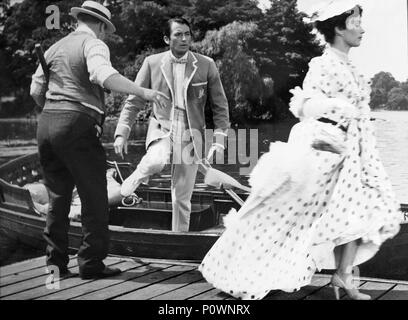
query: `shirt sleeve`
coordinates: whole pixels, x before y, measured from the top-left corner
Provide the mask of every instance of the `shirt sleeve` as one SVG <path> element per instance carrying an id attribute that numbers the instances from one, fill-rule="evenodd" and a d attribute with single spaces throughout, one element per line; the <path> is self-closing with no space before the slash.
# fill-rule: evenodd
<path id="1" fill-rule="evenodd" d="M 46 81 L 44 73 L 42 68 L 40 64 L 36 70 L 32 77 L 32 80 L 30 88 L 30 93 L 32 96 L 34 95 L 38 96 L 43 95 L 45 95 L 46 89 Z"/>
<path id="2" fill-rule="evenodd" d="M 333 97 L 337 90 L 338 76 L 336 80 L 336 72 L 332 69 L 336 67 L 332 65 L 328 65 L 323 57 L 319 57 L 311 60 L 309 64 L 309 70 L 304 80 L 303 87 L 304 90 L 310 93 L 311 96 L 316 95 L 323 95 L 328 98 Z"/>
<path id="3" fill-rule="evenodd" d="M 84 53 L 86 60 L 91 82 L 97 84 L 102 87 L 106 79 L 115 74 L 119 73 L 117 70 L 113 68 L 110 59 L 110 52 L 108 46 L 102 41 L 98 39 L 92 39 L 85 43 Z"/>
<path id="4" fill-rule="evenodd" d="M 348 117 L 351 116 L 352 106 L 346 101 L 337 98 L 337 92 L 340 90 L 339 85 L 339 77 L 334 65 L 328 64 L 322 56 L 311 60 L 309 64 L 309 70 L 303 82 L 303 89 L 298 87 L 292 90 L 293 97 L 290 104 L 290 109 L 295 116 L 301 119 L 309 117 L 327 117 L 337 122 L 344 119 L 346 112 Z"/>

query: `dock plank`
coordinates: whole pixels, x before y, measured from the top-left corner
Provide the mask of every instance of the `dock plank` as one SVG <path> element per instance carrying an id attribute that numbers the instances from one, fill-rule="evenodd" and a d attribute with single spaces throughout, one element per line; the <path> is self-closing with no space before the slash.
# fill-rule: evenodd
<path id="1" fill-rule="evenodd" d="M 223 300 L 230 296 L 229 295 L 219 290 L 214 288 L 214 289 L 207 291 L 194 297 L 188 300 Z"/>
<path id="2" fill-rule="evenodd" d="M 279 291 L 266 297 L 265 300 L 299 300 L 304 299 L 323 287 L 327 285 L 330 281 L 330 278 L 317 275 L 315 275 L 312 279 L 311 284 L 302 288 L 298 291 L 291 293 L 286 292 L 282 291 Z"/>
<path id="3" fill-rule="evenodd" d="M 408 300 L 408 285 L 399 284 L 390 291 L 386 293 L 386 294 L 379 298 L 379 300 Z"/>
<path id="4" fill-rule="evenodd" d="M 23 299 L 24 293 L 34 288 L 41 287 L 45 286 L 48 275 L 43 275 L 45 276 L 40 276 L 36 278 L 30 279 L 26 281 L 15 284 L 1 288 L 0 289 L 0 300 L 19 300 Z M 62 277 L 60 281 L 67 279 L 72 276 Z M 76 268 L 78 267 L 74 267 L 74 269 Z"/>
<path id="5" fill-rule="evenodd" d="M 315 290 L 310 294 L 303 299 L 305 300 L 334 300 L 336 299 L 334 291 L 330 284 L 326 284 L 328 285 L 323 286 L 319 289 Z"/>
<path id="6" fill-rule="evenodd" d="M 41 291 L 45 290 L 49 291 L 46 286 L 46 281 L 49 275 L 44 272 L 41 276 L 40 276 L 10 285 L 0 288 L 0 300 L 18 300 L 35 299 L 37 291 Z M 77 264 L 75 266 L 68 269 L 74 274 L 73 276 L 63 277 L 60 279 L 60 283 L 64 283 L 64 281 L 73 281 L 69 279 L 81 279 L 74 275 L 79 273 Z M 104 263 L 109 266 L 120 262 L 116 260 L 109 260 Z M 76 260 L 72 263 L 76 264 Z"/>
<path id="7" fill-rule="evenodd" d="M 32 259 L 21 262 L 19 262 L 9 265 L 0 267 L 0 281 L 2 281 L 1 277 L 2 278 L 11 275 L 17 274 L 28 270 L 37 268 L 46 265 L 45 257 L 43 256 L 41 257 Z"/>
<path id="8" fill-rule="evenodd" d="M 334 300 L 336 299 L 333 287 L 330 284 L 331 280 L 331 276 L 325 275 L 323 276 L 328 280 L 327 284 L 321 287 L 320 289 L 316 290 L 306 297 L 303 299 L 308 300 Z M 353 282 L 356 287 L 359 287 L 365 284 L 366 282 L 365 280 L 354 278 Z M 340 299 L 344 299 L 346 296 L 346 294 L 344 290 L 340 290 Z"/>
<path id="9" fill-rule="evenodd" d="M 160 281 L 160 271 L 165 270 L 172 268 L 172 265 L 162 264 L 149 264 L 136 269 L 135 269 L 130 272 L 131 276 L 126 282 L 120 283 L 107 288 L 102 289 L 73 299 L 74 300 L 101 300 L 110 299 L 130 292 L 139 288 L 147 286 L 151 283 L 155 282 Z"/>
<path id="10" fill-rule="evenodd" d="M 111 256 L 104 260 L 105 265 L 119 267 L 123 272 L 115 277 L 96 280 L 82 280 L 78 275 L 78 268 L 76 256 L 70 256 L 69 269 L 75 275 L 60 279 L 59 288 L 47 290 L 46 281 L 49 276 L 46 272 L 45 265 L 45 257 L 36 258 L 0 268 L 1 272 L 0 281 L 0 300 L 25 300 L 29 299 L 46 300 L 87 300 L 91 299 L 142 300 L 235 300 L 235 298 L 215 288 L 204 280 L 197 270 L 197 264 L 190 262 L 148 259 L 135 259 Z M 331 275 L 316 274 L 313 278 L 311 284 L 294 293 L 288 293 L 277 290 L 271 291 L 264 300 L 331 300 L 335 298 L 333 290 L 329 285 Z M 371 295 L 372 299 L 387 300 L 408 300 L 408 281 L 363 278 L 357 283 L 361 292 Z M 341 299 L 348 300 L 348 297 L 342 289 Z"/>
<path id="11" fill-rule="evenodd" d="M 206 292 L 213 289 L 213 286 L 205 281 L 204 279 L 200 279 L 199 281 L 191 283 L 186 286 L 177 289 L 173 291 L 162 294 L 153 298 L 152 300 L 186 300 L 193 297 Z"/>
<path id="12" fill-rule="evenodd" d="M 60 289 L 54 290 L 53 293 L 47 292 L 46 294 L 42 294 L 45 292 L 38 292 L 37 300 L 66 300 L 81 296 L 98 290 L 106 288 L 113 285 L 127 281 L 130 277 L 129 271 L 142 266 L 145 265 L 131 261 L 124 261 L 115 265 L 114 264 L 115 268 L 120 268 L 122 271 L 122 273 L 114 277 L 103 279 L 93 280 L 89 281 L 89 280 L 84 281 L 79 278 L 72 278 L 71 281 L 65 281 L 61 283 Z"/>
<path id="13" fill-rule="evenodd" d="M 377 299 L 385 293 L 395 287 L 395 284 L 390 283 L 386 283 L 376 282 L 367 281 L 359 287 L 360 292 L 366 294 L 370 295 L 372 300 L 376 300 Z M 343 295 L 341 300 L 350 300 L 350 299 L 347 295 Z"/>
<path id="14" fill-rule="evenodd" d="M 39 267 L 27 270 L 23 270 L 5 277 L 0 280 L 0 287 L 2 287 L 16 283 L 31 279 L 46 274 L 46 268 L 45 263 L 43 266 L 39 266 Z M 68 268 L 73 268 L 73 267 L 77 266 L 77 259 L 71 259 L 68 264 Z"/>
<path id="15" fill-rule="evenodd" d="M 174 290 L 187 285 L 198 280 L 202 279 L 201 273 L 200 273 L 195 269 L 181 274 L 152 285 L 128 294 L 118 297 L 117 300 L 147 300 L 155 297 L 161 294 L 170 292 Z"/>

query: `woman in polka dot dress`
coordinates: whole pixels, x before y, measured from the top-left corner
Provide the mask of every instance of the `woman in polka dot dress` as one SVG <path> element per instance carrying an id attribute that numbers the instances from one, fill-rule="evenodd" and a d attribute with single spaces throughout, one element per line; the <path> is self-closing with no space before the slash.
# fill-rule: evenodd
<path id="1" fill-rule="evenodd" d="M 314 273 L 322 269 L 336 269 L 331 281 L 338 299 L 338 288 L 344 288 L 351 299 L 369 300 L 370 296 L 360 293 L 353 285 L 352 268 L 372 258 L 385 240 L 398 234 L 401 215 L 389 179 L 379 159 L 369 115 L 369 86 L 349 60 L 347 55 L 350 48 L 359 46 L 364 32 L 361 26 L 361 8 L 351 6 L 340 11 L 332 10 L 335 14 L 324 20 L 318 20 L 315 25 L 330 45 L 322 56 L 312 59 L 302 90 L 298 87 L 292 91 L 291 110 L 302 121 L 292 129 L 288 143 L 272 143 L 269 152 L 262 156 L 251 174 L 250 181 L 252 192 L 239 212 L 232 210 L 225 219 L 226 230 L 208 253 L 199 268 L 206 280 L 234 297 L 245 299 L 261 299 L 271 290 L 278 289 L 293 292 L 310 283 Z M 313 143 L 325 131 L 335 138 L 334 148 L 312 148 Z"/>

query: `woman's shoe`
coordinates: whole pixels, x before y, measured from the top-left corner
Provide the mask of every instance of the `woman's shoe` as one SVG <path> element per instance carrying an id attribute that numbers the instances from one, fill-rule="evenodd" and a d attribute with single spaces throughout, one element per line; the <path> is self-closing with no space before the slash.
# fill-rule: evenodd
<path id="1" fill-rule="evenodd" d="M 346 284 L 336 272 L 332 277 L 331 282 L 331 284 L 334 289 L 336 300 L 340 300 L 340 296 L 339 289 L 341 288 L 345 291 L 349 298 L 353 300 L 371 300 L 371 296 L 359 292 L 359 291 L 350 280 L 350 284 L 348 280 Z M 352 277 L 350 274 L 350 279 L 352 279 Z"/>

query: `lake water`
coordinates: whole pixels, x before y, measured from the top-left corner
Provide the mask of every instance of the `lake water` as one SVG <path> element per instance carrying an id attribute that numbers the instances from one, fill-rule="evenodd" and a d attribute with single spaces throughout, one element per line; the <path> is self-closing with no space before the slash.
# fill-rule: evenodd
<path id="1" fill-rule="evenodd" d="M 377 144 L 384 165 L 391 179 L 398 200 L 402 203 L 408 203 L 408 111 L 394 112 L 384 111 L 372 112 L 372 117 L 376 119 L 374 123 L 376 128 Z M 36 120 L 5 121 L 0 119 L 0 163 L 10 160 L 5 151 L 16 145 L 35 145 Z M 251 125 L 246 129 L 259 129 L 256 137 L 249 138 L 249 130 L 247 130 L 247 148 L 250 143 L 258 142 L 258 156 L 268 150 L 270 141 L 286 141 L 291 128 L 296 122 L 289 121 L 280 123 L 263 123 L 259 125 Z M 0 266 L 22 259 L 26 259 L 34 255 L 43 254 L 22 247 L 6 238 L 0 234 Z M 136 164 L 145 153 L 144 145 L 140 142 L 145 139 L 147 124 L 135 124 L 131 137 L 132 142 L 129 148 L 129 153 L 124 160 Z M 248 167 L 248 163 L 242 164 L 232 165 L 215 165 L 215 167 L 233 176 L 246 184 L 247 176 L 239 173 L 240 169 Z M 105 125 L 103 139 L 104 143 L 112 143 L 116 121 L 107 121 Z M 107 148 L 108 158 L 112 160 L 124 161 L 116 156 L 111 148 Z M 157 179 L 157 183 L 168 185 L 170 180 Z M 170 174 L 169 167 L 162 173 L 166 175 Z M 202 182 L 202 178 L 199 174 L 197 182 Z M 156 183 L 154 178 L 152 184 Z"/>

